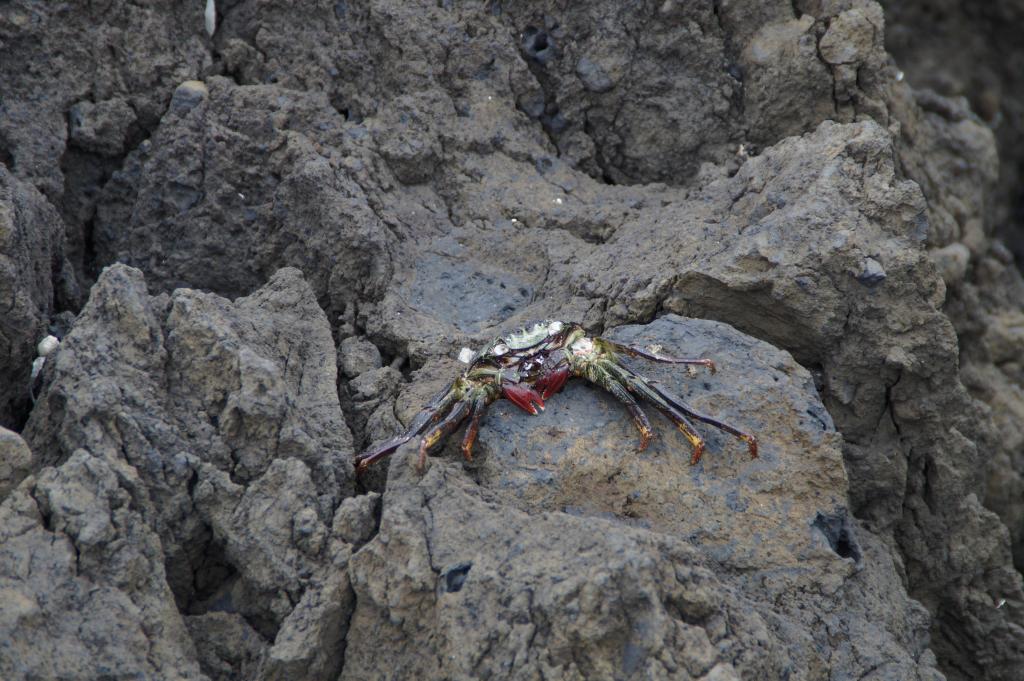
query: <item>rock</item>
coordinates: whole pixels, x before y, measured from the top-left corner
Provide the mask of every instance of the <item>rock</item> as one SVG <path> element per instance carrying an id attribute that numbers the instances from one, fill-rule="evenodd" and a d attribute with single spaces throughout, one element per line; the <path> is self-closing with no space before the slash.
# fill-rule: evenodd
<path id="1" fill-rule="evenodd" d="M 250 297 L 231 301 L 189 289 L 151 298 L 140 271 L 120 265 L 105 270 L 70 334 L 65 338 L 24 436 L 34 447 L 33 470 L 65 461 L 77 445 L 131 468 L 148 501 L 145 519 L 161 542 L 167 581 L 180 609 L 195 616 L 230 606 L 270 641 L 303 595 L 317 567 L 330 559 L 324 555 L 334 507 L 352 493 L 351 440 L 338 403 L 334 344 L 323 313 L 299 271 L 284 269 Z M 221 658 L 216 651 L 203 651 L 204 665 Z"/>
<path id="2" fill-rule="evenodd" d="M 930 255 L 947 287 L 953 287 L 962 283 L 966 276 L 971 257 L 969 249 L 961 243 L 955 243 L 943 248 L 931 251 Z"/>
<path id="3" fill-rule="evenodd" d="M 145 129 L 151 128 L 166 107 L 173 87 L 212 64 L 211 56 L 194 28 L 201 19 L 202 6 L 181 14 L 161 5 L 139 8 L 118 0 L 110 4 L 61 8 L 51 5 L 27 10 L 21 6 L 5 10 L 0 20 L 7 57 L 0 68 L 0 88 L 5 94 L 5 114 L 0 119 L 0 146 L 10 159 L 9 167 L 21 179 L 33 185 L 53 200 L 59 199 L 66 186 L 62 174 L 69 139 L 96 154 L 119 153 L 126 140 L 120 135 L 132 119 Z M 74 191 L 95 192 L 102 186 L 98 181 Z M 76 104 L 83 115 L 80 122 L 68 114 Z M 98 44 L 119 45 L 125 49 L 97 49 Z"/>
<path id="4" fill-rule="evenodd" d="M 703 372 L 691 379 L 681 367 L 630 360 L 632 369 L 658 382 L 700 411 L 758 437 L 760 457 L 751 462 L 745 443 L 706 424 L 694 422 L 708 444 L 700 464 L 689 466 L 691 448 L 682 434 L 652 406 L 643 406 L 654 424 L 655 438 L 644 453 L 635 452 L 639 436 L 628 413 L 611 395 L 577 380 L 561 394 L 551 399 L 540 417 L 528 417 L 506 400 L 492 407 L 481 428 L 476 476 L 486 486 L 507 494 L 510 503 L 532 512 L 555 509 L 572 514 L 614 518 L 629 524 L 688 539 L 721 565 L 737 569 L 813 567 L 824 542 L 810 530 L 818 514 L 846 513 L 847 492 L 839 436 L 813 387 L 810 374 L 785 353 L 750 338 L 724 324 L 665 315 L 649 325 L 621 327 L 606 334 L 608 338 L 638 347 L 661 346 L 668 355 L 713 358 L 720 370 L 714 375 Z"/>
<path id="5" fill-rule="evenodd" d="M 288 264 L 302 267 L 317 297 L 330 302 L 331 317 L 360 294 L 372 294 L 385 284 L 390 274 L 389 236 L 357 179 L 314 150 L 313 140 L 344 146 L 343 119 L 323 95 L 283 91 L 271 86 L 237 86 L 226 79 L 214 77 L 203 83 L 185 83 L 176 88 L 172 103 L 149 142 L 133 151 L 106 186 L 96 213 L 95 243 L 101 263 L 123 262 L 144 267 L 152 289 L 169 291 L 180 286 L 199 287 L 232 297 L 252 293 L 275 270 Z M 165 224 L 156 242 L 147 236 L 156 224 Z"/>
<path id="6" fill-rule="evenodd" d="M 0 500 L 4 499 L 30 472 L 33 458 L 32 453 L 25 442 L 18 434 L 0 427 Z"/>
<path id="7" fill-rule="evenodd" d="M 115 156 L 124 152 L 125 143 L 128 137 L 130 129 L 136 122 L 136 116 L 127 101 L 121 98 L 117 98 L 97 103 L 86 101 L 71 106 L 69 132 L 71 142 L 86 151 L 108 156 Z"/>
<path id="8" fill-rule="evenodd" d="M 204 614 L 186 617 L 186 623 L 190 635 L 195 642 L 201 671 L 212 680 L 225 681 L 236 678 L 254 678 L 266 649 L 266 643 L 254 629 L 238 614 L 219 611 L 212 611 Z"/>
<path id="9" fill-rule="evenodd" d="M 0 382 L 0 425 L 13 427 L 23 419 L 29 405 L 29 387 L 31 366 L 36 354 L 36 345 L 46 334 L 48 315 L 53 311 L 54 299 L 53 266 L 62 262 L 62 240 L 63 228 L 57 213 L 34 188 L 19 180 L 0 163 L 0 302 Z"/>
<path id="10" fill-rule="evenodd" d="M 476 12 L 448 3 L 222 3 L 213 41 L 203 31 L 203 4 L 107 2 L 0 6 L 0 154 L 17 226 L 0 249 L 0 423 L 19 429 L 31 410 L 25 384 L 36 343 L 48 333 L 67 339 L 41 369 L 41 400 L 23 433 L 33 457 L 6 484 L 30 485 L 83 450 L 112 468 L 160 549 L 153 556 L 197 645 L 180 666 L 219 678 L 387 675 L 516 676 L 451 641 L 464 640 L 546 677 L 822 677 L 861 673 L 883 678 L 1017 679 L 1022 663 L 1024 532 L 1024 365 L 1014 354 L 1024 281 L 997 235 L 1016 248 L 1021 129 L 1018 0 L 930 7 L 915 1 L 871 2 L 659 2 L 623 9 L 620 3 L 486 3 Z M 638 457 L 629 420 L 609 397 L 576 384 L 551 406 L 573 430 L 535 431 L 546 422 L 493 407 L 488 441 L 474 467 L 437 459 L 420 488 L 395 461 L 353 481 L 348 463 L 352 451 L 390 435 L 458 370 L 457 351 L 536 318 L 576 320 L 597 332 L 637 323 L 661 333 L 673 313 L 722 322 L 764 343 L 734 360 L 763 392 L 786 388 L 774 403 L 755 400 L 723 369 L 708 385 L 652 367 L 709 410 L 755 426 L 797 476 L 767 488 L 773 457 L 747 462 L 741 445 L 711 429 L 707 458 L 693 470 L 675 431 Z M 718 479 L 736 495 L 699 497 L 716 519 L 704 527 L 660 479 L 689 488 Z M 786 410 L 814 404 L 811 380 L 837 430 L 816 444 Z M 678 569 L 709 575 L 707 620 L 689 616 L 690 582 L 668 580 Z M 87 538 L 109 536 L 102 507 L 91 504 L 80 522 Z M 751 548 L 737 516 L 782 541 Z M 757 496 L 782 523 L 774 527 L 740 502 Z M 117 538 L 89 549 L 97 562 L 120 556 Z M 564 475 L 568 463 L 619 477 Z M 514 458 L 494 434 L 504 429 L 520 446 Z M 806 480 L 818 481 L 829 504 L 814 504 Z M 729 330 L 700 333 L 743 346 Z M 383 497 L 350 498 L 356 489 L 386 490 Z M 558 600 L 562 587 L 597 596 Z M 137 650 L 133 628 L 116 645 Z M 786 369 L 756 363 L 771 354 Z"/>
<path id="11" fill-rule="evenodd" d="M 576 73 L 583 83 L 587 90 L 596 93 L 601 93 L 609 91 L 614 87 L 614 83 L 602 67 L 585 56 L 577 62 L 576 69 Z"/>
<path id="12" fill-rule="evenodd" d="M 857 612 L 866 585 L 881 586 L 872 599 L 898 594 L 901 588 L 892 567 L 868 579 L 854 569 L 854 560 L 838 556 L 809 524 L 793 531 L 798 545 L 755 541 L 751 549 L 794 559 L 803 550 L 812 562 L 803 569 L 769 570 L 751 582 L 746 569 L 735 571 L 702 557 L 702 551 L 679 536 L 642 529 L 627 518 L 510 509 L 503 493 L 478 485 L 458 469 L 462 465 L 433 458 L 425 477 L 415 471 L 416 446 L 407 445 L 394 454 L 379 534 L 353 557 L 349 568 L 356 599 L 342 678 L 376 679 L 394 672 L 404 677 L 485 677 L 548 673 L 560 678 L 780 678 L 798 669 L 812 677 L 827 673 L 814 642 L 819 626 L 798 601 L 809 597 L 814 609 L 835 612 L 828 625 L 841 657 L 831 661 L 852 674 L 884 666 L 894 678 L 942 678 L 925 662 L 919 665 L 902 647 Z M 895 628 L 912 638 L 928 619 L 903 596 L 892 601 Z M 728 526 L 741 533 L 742 521 L 754 515 L 756 504 L 731 512 Z M 622 457 L 633 457 L 632 439 L 613 430 L 604 441 L 620 443 Z M 705 511 L 692 496 L 693 512 L 712 524 L 716 511 Z M 825 578 L 801 598 L 796 582 Z M 788 597 L 767 597 L 775 589 L 793 588 Z M 864 572 L 876 572 L 869 555 Z M 554 481 L 552 489 L 569 487 Z"/>
<path id="13" fill-rule="evenodd" d="M 193 645 L 166 581 L 161 542 L 146 520 L 152 511 L 141 480 L 124 460 L 109 460 L 80 448 L 57 468 L 45 468 L 23 482 L 0 503 L 0 674 L 6 679 L 60 678 L 81 679 L 112 677 L 202 679 Z"/>
<path id="14" fill-rule="evenodd" d="M 664 311 L 729 321 L 741 329 L 789 350 L 802 365 L 823 367 L 823 402 L 845 438 L 844 462 L 850 478 L 851 511 L 880 532 L 893 531 L 904 552 L 911 594 L 935 612 L 940 602 L 948 603 L 947 615 L 938 620 L 931 640 L 940 652 L 966 662 L 953 641 L 996 636 L 1006 667 L 990 668 L 991 678 L 1006 678 L 1024 649 L 1015 647 L 1015 611 L 992 610 L 987 594 L 994 590 L 1019 593 L 1020 579 L 1007 560 L 1009 551 L 994 534 L 981 541 L 977 533 L 995 521 L 990 512 L 966 498 L 983 492 L 978 474 L 987 459 L 976 443 L 990 441 L 994 427 L 960 382 L 958 342 L 950 320 L 938 310 L 947 293 L 928 259 L 916 227 L 926 208 L 917 186 L 895 176 L 892 149 L 883 130 L 871 122 L 846 125 L 824 123 L 814 134 L 788 140 L 747 161 L 733 177 L 711 182 L 689 206 L 669 207 L 661 218 L 641 219 L 619 229 L 614 239 L 578 269 L 577 290 L 606 300 L 608 322 L 628 321 Z M 886 278 L 883 285 L 864 287 L 854 277 L 873 253 L 885 253 Z M 971 545 L 976 561 L 941 563 L 928 559 L 936 551 L 953 551 Z M 934 587 L 965 568 L 972 576 L 956 594 Z M 859 167 L 870 167 L 871 181 L 861 184 Z M 950 500 L 948 505 L 935 504 L 936 494 Z M 923 513 L 907 516 L 908 505 Z M 904 454 L 878 456 L 880 450 Z M 949 435 L 951 427 L 964 437 Z"/>
<path id="15" fill-rule="evenodd" d="M 338 350 L 338 364 L 346 378 L 354 378 L 359 375 L 382 366 L 381 354 L 377 347 L 364 337 L 352 336 L 341 341 Z"/>

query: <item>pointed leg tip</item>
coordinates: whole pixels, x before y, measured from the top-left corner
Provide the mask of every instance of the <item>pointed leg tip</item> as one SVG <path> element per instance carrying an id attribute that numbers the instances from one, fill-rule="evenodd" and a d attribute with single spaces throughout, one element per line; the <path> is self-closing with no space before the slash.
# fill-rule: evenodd
<path id="1" fill-rule="evenodd" d="M 691 459 L 690 464 L 695 465 L 700 462 L 704 451 L 704 444 L 702 443 L 695 447 Z"/>

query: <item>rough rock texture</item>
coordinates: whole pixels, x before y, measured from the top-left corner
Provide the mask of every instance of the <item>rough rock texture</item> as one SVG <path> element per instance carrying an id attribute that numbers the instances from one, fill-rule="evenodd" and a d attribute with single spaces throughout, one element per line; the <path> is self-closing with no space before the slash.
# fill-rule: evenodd
<path id="1" fill-rule="evenodd" d="M 29 396 L 31 364 L 36 355 L 36 344 L 45 336 L 50 316 L 54 310 L 54 286 L 60 286 L 63 246 L 63 228 L 56 210 L 32 187 L 14 177 L 4 165 L 0 164 L 0 377 L 0 424 L 13 427 L 29 407 Z"/>
<path id="2" fill-rule="evenodd" d="M 218 1 L 214 35 L 205 33 L 202 3 L 44 3 L 16 0 L 0 6 L 0 424 L 22 427 L 33 347 L 48 327 L 68 336 L 44 367 L 23 440 L 1 439 L 0 488 L 11 539 L 0 546 L 10 571 L 0 676 L 54 676 L 64 651 L 94 645 L 99 666 L 82 674 L 233 678 L 490 677 L 1016 679 L 1024 663 L 1024 279 L 999 235 L 1013 237 L 1020 147 L 1019 3 L 894 2 L 848 1 L 551 2 Z M 723 373 L 694 380 L 650 366 L 705 410 L 747 425 L 766 441 L 763 459 L 749 463 L 736 441 L 712 432 L 705 462 L 690 469 L 680 437 L 659 420 L 661 439 L 641 458 L 623 410 L 596 390 L 573 384 L 536 420 L 494 405 L 473 467 L 437 460 L 419 481 L 404 454 L 354 483 L 351 452 L 392 434 L 457 369 L 457 351 L 530 319 L 547 317 L 718 355 Z M 87 572 L 22 570 L 35 549 L 66 563 L 69 542 L 92 561 Z M 126 604 L 125 628 L 86 614 L 88 588 Z M 52 502 L 81 477 L 78 514 Z M 41 586 L 48 578 L 62 598 L 30 608 Z M 77 613 L 49 630 L 48 607 Z M 17 645 L 45 638 L 38 654 Z"/>
<path id="3" fill-rule="evenodd" d="M 456 465 L 436 458 L 422 481 L 414 471 L 415 448 L 392 463 L 379 534 L 353 558 L 350 569 L 357 599 L 343 678 L 481 678 L 513 676 L 517 678 L 820 678 L 837 668 L 854 678 L 873 673 L 876 678 L 941 678 L 926 647 L 927 616 L 921 605 L 908 599 L 881 542 L 848 514 L 840 440 L 815 391 L 811 375 L 787 354 L 722 324 L 667 315 L 649 325 L 617 328 L 608 337 L 642 346 L 653 343 L 717 357 L 721 373 L 688 381 L 679 369 L 644 371 L 682 394 L 697 409 L 759 433 L 762 457 L 751 463 L 744 446 L 704 426 L 710 448 L 699 466 L 689 467 L 689 449 L 681 434 L 656 418 L 657 438 L 643 455 L 631 450 L 637 436 L 625 411 L 609 395 L 575 382 L 536 419 L 497 405 L 485 419 L 469 477 Z M 827 638 L 831 652 L 823 658 L 819 648 Z"/>
<path id="4" fill-rule="evenodd" d="M 894 55 L 909 81 L 946 98 L 963 100 L 973 112 L 990 126 L 999 140 L 1000 160 L 999 190 L 993 198 L 992 226 L 1005 238 L 1019 257 L 1024 257 L 1024 195 L 1021 191 L 1024 131 L 1024 49 L 1019 38 L 1024 22 L 1024 4 L 1018 0 L 998 0 L 981 4 L 956 0 L 930 1 L 884 0 L 889 27 L 885 36 L 886 46 Z"/>
<path id="5" fill-rule="evenodd" d="M 326 644 L 338 641 L 351 608 L 344 568 L 349 544 L 334 541 L 330 528 L 335 508 L 352 493 L 351 440 L 338 403 L 333 345 L 327 321 L 298 270 L 281 270 L 259 292 L 234 302 L 188 289 L 150 298 L 141 272 L 121 265 L 106 269 L 48 370 L 45 390 L 24 432 L 34 454 L 28 469 L 63 470 L 80 449 L 130 472 L 134 479 L 132 502 L 161 558 L 159 581 L 172 611 L 200 617 L 190 628 L 210 648 L 200 650 L 203 667 L 216 677 L 222 646 L 210 630 L 254 627 L 260 655 L 267 648 L 266 676 L 273 678 L 275 665 L 324 653 L 329 647 L 310 647 L 309 638 Z M 227 650 L 227 669 L 257 658 L 251 634 L 245 647 Z M 229 622 L 201 618 L 210 612 L 231 613 Z M 284 652 L 269 644 L 282 639 Z M 318 662 L 326 670 L 336 661 Z"/>
<path id="6" fill-rule="evenodd" d="M 147 488 L 132 466 L 122 459 L 95 456 L 80 448 L 58 468 L 45 468 L 10 493 L 0 505 L 0 649 L 0 674 L 9 679 L 40 678 L 141 678 L 202 679 L 194 648 L 167 582 L 160 540 L 147 521 Z"/>

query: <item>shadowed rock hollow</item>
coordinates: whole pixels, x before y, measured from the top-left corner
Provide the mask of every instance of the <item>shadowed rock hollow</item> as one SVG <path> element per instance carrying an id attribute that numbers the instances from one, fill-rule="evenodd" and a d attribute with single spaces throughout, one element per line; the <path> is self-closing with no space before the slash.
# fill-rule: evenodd
<path id="1" fill-rule="evenodd" d="M 613 2 L 216 2 L 216 32 L 205 33 L 202 4 L 113 2 L 102 4 L 8 2 L 0 6 L 0 526 L 0 678 L 358 679 L 447 678 L 643 679 L 1017 679 L 1024 664 L 1024 283 L 1013 254 L 1020 129 L 1015 43 L 1024 21 L 1009 0 L 982 12 L 951 1 L 937 14 L 915 2 Z M 651 408 L 657 437 L 643 454 L 629 416 L 611 396 L 575 380 L 536 418 L 498 402 L 485 417 L 474 463 L 462 464 L 453 442 L 418 475 L 408 446 L 357 482 L 350 460 L 363 447 L 392 435 L 457 371 L 458 350 L 539 317 L 579 321 L 596 334 L 718 361 L 716 376 L 633 362 L 702 411 L 759 435 L 762 456 L 751 462 L 742 443 L 708 426 L 705 459 L 691 468 L 687 441 Z M 34 347 L 49 332 L 63 340 L 33 380 Z M 934 30 L 961 36 L 935 45 Z"/>

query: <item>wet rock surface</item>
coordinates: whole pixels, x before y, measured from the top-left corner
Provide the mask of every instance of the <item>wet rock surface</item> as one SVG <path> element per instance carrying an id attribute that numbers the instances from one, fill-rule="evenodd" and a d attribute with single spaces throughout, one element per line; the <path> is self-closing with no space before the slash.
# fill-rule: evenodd
<path id="1" fill-rule="evenodd" d="M 4 3 L 0 8 L 0 419 L 0 555 L 0 675 L 4 678 L 737 678 L 1016 679 L 1024 663 L 1024 359 L 1024 280 L 1014 259 L 1019 177 L 1019 4 L 872 2 L 415 3 L 386 1 L 289 3 L 216 2 L 215 32 L 207 34 L 202 3 Z M 717 359 L 715 376 L 634 362 L 704 412 L 759 435 L 762 457 L 751 462 L 741 442 L 704 424 L 705 459 L 691 468 L 686 440 L 650 409 L 658 436 L 643 454 L 628 414 L 608 394 L 575 380 L 535 419 L 497 402 L 486 418 L 473 464 L 463 464 L 453 443 L 420 477 L 406 448 L 356 482 L 350 458 L 363 447 L 391 436 L 459 369 L 458 350 L 540 317 L 579 321 L 596 334 Z M 31 379 L 37 343 L 49 332 L 63 340 Z"/>

